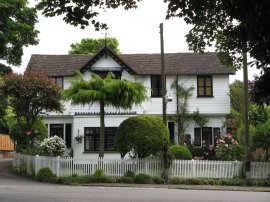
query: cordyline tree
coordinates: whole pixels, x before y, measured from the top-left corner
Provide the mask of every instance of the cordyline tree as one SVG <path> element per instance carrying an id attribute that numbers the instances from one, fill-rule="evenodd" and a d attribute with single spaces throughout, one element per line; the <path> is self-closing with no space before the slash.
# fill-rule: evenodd
<path id="1" fill-rule="evenodd" d="M 99 75 L 92 73 L 90 80 L 84 80 L 83 75 L 79 72 L 77 72 L 77 79 L 72 81 L 72 85 L 67 89 L 63 91 L 63 98 L 66 100 L 71 100 L 72 104 L 92 104 L 97 101 L 100 105 L 100 143 L 99 147 L 100 149 L 99 154 L 100 158 L 104 156 L 104 148 L 105 124 L 104 120 L 105 116 L 105 106 L 112 106 L 117 108 L 130 109 L 134 105 L 138 105 L 147 99 L 146 90 L 142 83 L 127 81 L 129 80 L 121 80 L 115 79 L 114 73 L 109 73 L 103 80 Z"/>
<path id="2" fill-rule="evenodd" d="M 49 112 L 53 111 L 60 112 L 62 111 L 62 105 L 60 101 L 61 98 L 60 89 L 50 78 L 40 71 L 34 71 L 28 70 L 23 74 L 18 74 L 12 73 L 5 76 L 4 81 L 4 91 L 6 95 L 10 97 L 10 105 L 15 113 L 18 126 L 21 130 L 21 136 L 16 139 L 18 144 L 24 139 L 26 135 L 34 134 L 33 127 L 39 119 L 39 115 L 43 112 Z"/>

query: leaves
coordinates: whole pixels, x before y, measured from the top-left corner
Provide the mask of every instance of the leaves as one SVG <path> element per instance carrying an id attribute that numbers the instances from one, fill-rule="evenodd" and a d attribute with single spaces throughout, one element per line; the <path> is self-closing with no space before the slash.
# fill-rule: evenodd
<path id="1" fill-rule="evenodd" d="M 81 39 L 80 43 L 73 43 L 70 45 L 71 49 L 69 52 L 69 54 L 95 54 L 106 44 L 111 50 L 117 54 L 120 54 L 120 50 L 118 49 L 119 43 L 117 39 L 113 37 L 109 38 L 106 38 L 106 42 L 104 38 L 100 38 L 96 39 L 89 38 Z"/>
<path id="2" fill-rule="evenodd" d="M 142 0 L 100 0 L 96 1 L 80 0 L 40 0 L 37 6 L 37 10 L 42 10 L 42 14 L 47 17 L 51 17 L 55 16 L 64 15 L 63 20 L 67 23 L 75 26 L 79 26 L 83 29 L 90 24 L 89 22 L 94 26 L 97 31 L 101 29 L 106 29 L 108 28 L 106 24 L 98 21 L 97 17 L 102 10 L 111 9 L 109 8 L 115 9 L 119 7 L 122 7 L 127 10 L 133 8 L 137 7 L 136 3 Z"/>
<path id="3" fill-rule="evenodd" d="M 16 115 L 19 120 L 26 119 L 29 127 L 37 120 L 38 115 L 42 112 L 48 112 L 53 111 L 62 112 L 62 105 L 60 101 L 60 89 L 52 81 L 43 73 L 39 71 L 34 71 L 28 70 L 23 74 L 17 74 L 13 73 L 9 74 L 5 77 L 5 83 L 4 90 L 6 95 L 11 97 L 10 103 L 13 108 Z"/>
<path id="4" fill-rule="evenodd" d="M 37 20 L 36 9 L 27 7 L 27 0 L 19 0 L 5 1 L 1 0 L 0 3 L 0 59 L 6 61 L 6 63 L 13 65 L 21 65 L 21 57 L 23 54 L 23 46 L 34 45 L 38 44 L 37 36 L 39 32 L 34 28 L 36 22 L 37 24 Z"/>

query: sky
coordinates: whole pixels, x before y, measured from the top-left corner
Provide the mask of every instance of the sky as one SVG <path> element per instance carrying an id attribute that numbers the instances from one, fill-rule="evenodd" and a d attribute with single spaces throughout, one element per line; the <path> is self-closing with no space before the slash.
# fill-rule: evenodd
<path id="1" fill-rule="evenodd" d="M 106 23 L 109 27 L 107 32 L 108 37 L 114 37 L 118 39 L 120 51 L 124 54 L 137 53 L 160 53 L 160 35 L 159 31 L 160 22 L 164 24 L 164 53 L 189 52 L 185 36 L 191 28 L 191 26 L 186 24 L 183 19 L 177 18 L 165 19 L 167 7 L 163 2 L 163 0 L 145 0 L 138 4 L 138 8 L 126 11 L 121 8 L 104 12 L 97 18 L 101 21 Z M 17 72 L 23 72 L 25 69 L 32 54 L 67 54 L 70 49 L 70 44 L 73 43 L 80 42 L 84 38 L 100 38 L 105 36 L 105 31 L 95 31 L 93 25 L 83 29 L 66 24 L 61 17 L 56 17 L 46 18 L 39 13 L 38 16 L 39 23 L 36 25 L 36 29 L 40 31 L 39 36 L 39 45 L 33 46 L 25 47 L 21 66 L 13 69 Z M 238 71 L 235 76 L 230 76 L 230 82 L 232 82 L 236 79 L 242 80 L 242 71 Z M 255 68 L 249 69 L 249 79 L 253 79 L 253 74 L 258 72 Z M 29 0 L 30 6 L 33 6 L 35 2 L 34 0 Z"/>

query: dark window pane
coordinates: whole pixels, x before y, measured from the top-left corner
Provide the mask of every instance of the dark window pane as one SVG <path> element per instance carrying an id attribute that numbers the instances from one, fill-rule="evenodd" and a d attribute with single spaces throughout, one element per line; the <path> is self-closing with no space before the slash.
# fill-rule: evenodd
<path id="1" fill-rule="evenodd" d="M 205 144 L 210 145 L 212 145 L 212 128 L 210 127 L 205 127 L 203 128 L 202 129 L 202 140 L 203 140 Z"/>
<path id="2" fill-rule="evenodd" d="M 154 97 L 161 97 L 162 95 L 162 87 L 161 76 L 159 75 L 152 75 L 151 78 L 151 96 Z"/>
<path id="3" fill-rule="evenodd" d="M 194 131 L 194 145 L 197 146 L 201 146 L 201 128 L 195 128 Z"/>
<path id="4" fill-rule="evenodd" d="M 67 148 L 71 148 L 71 124 L 66 124 L 65 133 L 66 133 L 65 136 L 65 140 Z"/>
<path id="5" fill-rule="evenodd" d="M 55 136 L 57 136 L 63 139 L 64 139 L 63 136 L 64 136 L 63 133 L 63 124 L 50 124 L 50 137 Z"/>

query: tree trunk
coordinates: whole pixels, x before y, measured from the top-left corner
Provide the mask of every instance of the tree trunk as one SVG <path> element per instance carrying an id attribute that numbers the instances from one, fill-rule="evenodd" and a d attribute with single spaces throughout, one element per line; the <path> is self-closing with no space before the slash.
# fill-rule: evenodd
<path id="1" fill-rule="evenodd" d="M 104 101 L 105 100 L 100 100 L 100 131 L 99 148 L 99 157 L 104 157 L 104 150 L 105 134 L 105 113 L 104 106 L 105 108 Z"/>

